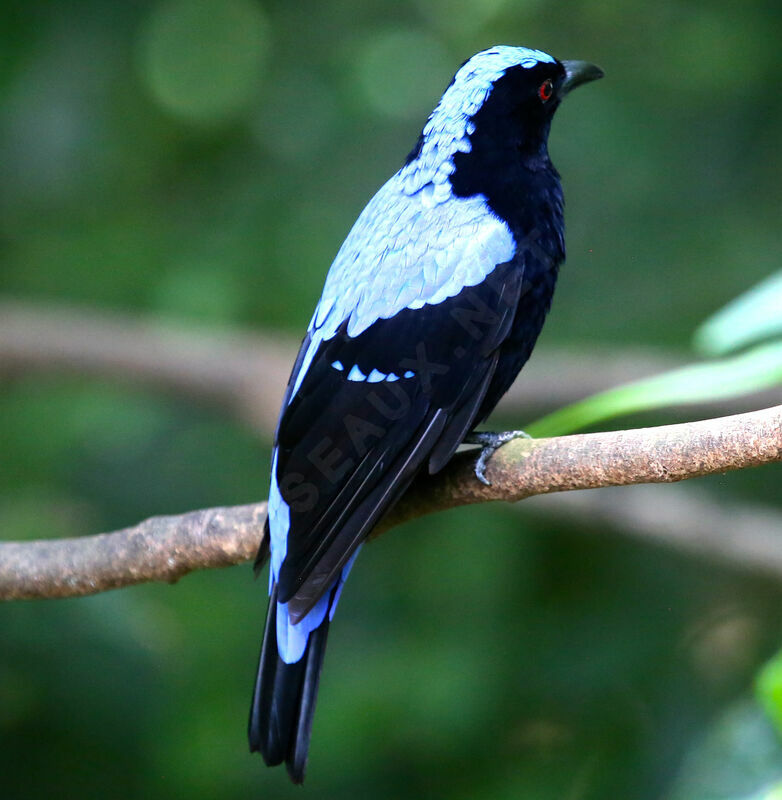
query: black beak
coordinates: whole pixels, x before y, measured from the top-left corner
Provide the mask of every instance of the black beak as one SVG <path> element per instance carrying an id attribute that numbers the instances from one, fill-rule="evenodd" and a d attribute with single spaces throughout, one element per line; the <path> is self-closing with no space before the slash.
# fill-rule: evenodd
<path id="1" fill-rule="evenodd" d="M 562 97 L 578 86 L 598 79 L 604 76 L 603 70 L 597 66 L 588 62 L 586 61 L 561 61 L 565 69 L 566 75 L 560 89 L 560 93 Z"/>

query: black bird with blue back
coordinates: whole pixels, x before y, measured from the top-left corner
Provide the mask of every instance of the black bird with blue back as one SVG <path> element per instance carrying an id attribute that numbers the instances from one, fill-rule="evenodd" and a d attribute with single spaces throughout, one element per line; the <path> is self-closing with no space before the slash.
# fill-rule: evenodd
<path id="1" fill-rule="evenodd" d="M 574 87 L 603 76 L 600 69 L 586 62 L 558 61 L 540 50 L 496 45 L 464 62 L 429 118 L 408 160 L 366 206 L 335 258 L 291 374 L 275 435 L 266 534 L 255 564 L 258 569 L 270 558 L 269 606 L 249 724 L 249 744 L 270 766 L 285 762 L 293 782 L 303 781 L 327 633 L 345 580 L 365 538 L 421 470 L 440 471 L 476 425 L 486 419 L 529 357 L 549 309 L 559 267 L 565 256 L 562 187 L 546 146 L 552 117 L 562 98 Z"/>

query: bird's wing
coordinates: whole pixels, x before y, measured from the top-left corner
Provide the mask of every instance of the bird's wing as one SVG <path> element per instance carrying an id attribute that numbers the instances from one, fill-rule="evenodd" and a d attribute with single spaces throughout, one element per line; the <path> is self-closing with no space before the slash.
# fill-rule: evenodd
<path id="1" fill-rule="evenodd" d="M 510 232 L 480 198 L 450 198 L 447 203 L 431 204 L 431 198 L 399 195 L 398 206 L 385 200 L 385 214 L 375 207 L 389 189 L 388 183 L 360 217 L 333 265 L 291 378 L 277 433 L 270 498 L 272 574 L 278 585 L 278 601 L 286 604 L 294 622 L 302 618 L 334 582 L 339 572 L 380 517 L 395 502 L 427 459 L 432 473 L 445 465 L 473 423 L 496 366 L 500 344 L 508 335 L 520 294 L 522 271 Z"/>

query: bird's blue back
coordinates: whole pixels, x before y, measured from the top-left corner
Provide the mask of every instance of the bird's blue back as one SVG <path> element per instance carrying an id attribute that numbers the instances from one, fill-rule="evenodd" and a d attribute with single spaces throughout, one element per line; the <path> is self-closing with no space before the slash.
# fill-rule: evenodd
<path id="1" fill-rule="evenodd" d="M 286 760 L 294 780 L 301 777 L 325 636 L 343 584 L 365 537 L 423 467 L 434 473 L 446 463 L 469 430 L 488 415 L 529 357 L 546 316 L 564 251 L 563 201 L 559 178 L 545 147 L 552 110 L 532 92 L 538 85 L 563 83 L 564 66 L 547 54 L 526 48 L 496 47 L 474 56 L 460 68 L 427 122 L 406 163 L 374 196 L 357 220 L 333 262 L 291 376 L 275 438 L 268 515 L 271 603 L 250 729 L 251 747 L 261 750 L 269 764 Z"/>

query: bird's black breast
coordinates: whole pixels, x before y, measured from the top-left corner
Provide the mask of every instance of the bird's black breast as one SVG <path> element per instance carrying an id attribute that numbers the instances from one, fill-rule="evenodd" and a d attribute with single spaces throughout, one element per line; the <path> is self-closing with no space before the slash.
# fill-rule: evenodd
<path id="1" fill-rule="evenodd" d="M 483 195 L 492 211 L 507 223 L 514 238 L 516 249 L 511 265 L 523 275 L 519 301 L 509 335 L 501 346 L 497 368 L 479 412 L 476 424 L 484 420 L 510 386 L 530 356 L 541 330 L 551 303 L 560 265 L 565 257 L 564 228 L 564 201 L 559 175 L 550 161 L 544 139 L 539 147 L 522 149 L 514 138 L 503 140 L 492 134 L 491 106 L 487 102 L 476 117 L 475 131 L 471 137 L 472 150 L 467 153 L 457 153 L 454 159 L 456 169 L 450 179 L 454 194 L 460 196 Z"/>
<path id="2" fill-rule="evenodd" d="M 496 369 L 474 424 L 482 423 L 493 410 L 501 398 L 508 390 L 531 354 L 542 328 L 551 303 L 558 273 L 558 265 L 545 265 L 536 259 L 527 257 L 526 268 L 519 266 L 518 269 L 524 269 L 521 295 L 509 336 L 502 344 Z"/>

